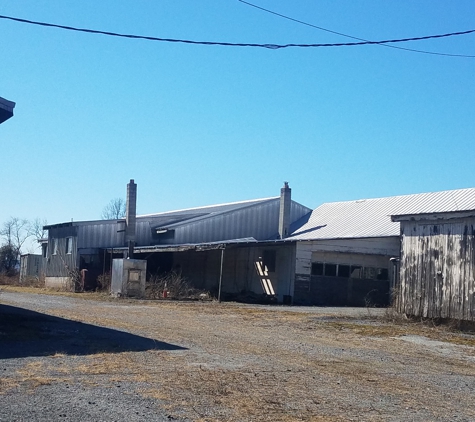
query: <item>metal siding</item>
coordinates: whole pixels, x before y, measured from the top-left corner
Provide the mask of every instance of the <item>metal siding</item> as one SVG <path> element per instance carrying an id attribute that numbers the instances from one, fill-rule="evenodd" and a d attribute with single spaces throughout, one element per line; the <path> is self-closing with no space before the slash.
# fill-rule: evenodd
<path id="1" fill-rule="evenodd" d="M 176 229 L 174 243 L 196 243 L 209 242 L 235 238 L 252 237 L 262 240 L 267 239 L 274 235 L 277 231 L 278 219 L 279 200 L 277 199 L 267 203 L 256 206 L 235 210 L 231 213 L 221 214 L 208 218 L 181 226 Z"/>
<path id="2" fill-rule="evenodd" d="M 359 237 L 399 236 L 400 226 L 398 222 L 392 222 L 390 216 L 401 214 L 417 214 L 471 210 L 475 210 L 475 188 L 456 190 L 382 198 L 330 203 L 323 204 L 312 212 L 308 222 L 296 231 L 289 239 L 296 240 L 329 239 Z"/>

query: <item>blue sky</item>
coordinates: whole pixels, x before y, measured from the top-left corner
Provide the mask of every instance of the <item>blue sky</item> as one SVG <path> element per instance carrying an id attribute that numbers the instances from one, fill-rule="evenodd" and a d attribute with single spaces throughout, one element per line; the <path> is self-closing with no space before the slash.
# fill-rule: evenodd
<path id="1" fill-rule="evenodd" d="M 475 130 L 475 58 L 444 57 L 377 46 L 272 50 L 177 44 L 115 38 L 34 26 L 0 19 L 0 96 L 16 102 L 15 116 L 0 126 L 1 164 L 0 223 L 13 216 L 31 219 L 41 217 L 52 223 L 99 218 L 108 200 L 125 195 L 126 183 L 132 178 L 138 183 L 138 210 L 141 214 L 278 195 L 284 180 L 290 183 L 294 199 L 312 208 L 324 202 L 473 187 L 474 171 L 471 161 Z M 0 15 L 108 31 L 193 40 L 264 43 L 331 43 L 351 40 L 274 16 L 234 0 L 100 0 L 22 0 L 0 2 Z M 254 0 L 255 4 L 328 29 L 371 40 L 393 39 L 475 29 L 475 1 L 400 0 L 396 2 L 361 0 L 302 1 Z M 475 55 L 475 34 L 407 43 L 399 46 L 436 52 Z"/>

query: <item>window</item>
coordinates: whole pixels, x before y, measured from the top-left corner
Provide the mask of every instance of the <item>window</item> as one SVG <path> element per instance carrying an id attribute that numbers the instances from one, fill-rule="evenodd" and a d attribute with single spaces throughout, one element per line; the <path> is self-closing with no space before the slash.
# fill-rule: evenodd
<path id="1" fill-rule="evenodd" d="M 389 280 L 389 273 L 387 268 L 378 268 L 377 270 L 377 274 L 376 279 L 385 281 Z"/>
<path id="2" fill-rule="evenodd" d="M 58 246 L 57 239 L 53 238 L 51 240 L 51 246 L 52 254 L 55 255 L 58 253 Z"/>
<path id="3" fill-rule="evenodd" d="M 352 265 L 351 268 L 351 272 L 350 277 L 353 278 L 361 278 L 362 267 L 357 265 Z"/>
<path id="4" fill-rule="evenodd" d="M 364 269 L 364 273 L 363 278 L 366 279 L 376 279 L 376 268 L 370 267 L 365 267 Z"/>
<path id="5" fill-rule="evenodd" d="M 337 265 L 335 264 L 330 264 L 326 263 L 324 267 L 324 275 L 327 276 L 336 276 L 337 274 Z"/>
<path id="6" fill-rule="evenodd" d="M 65 253 L 67 254 L 71 254 L 72 252 L 72 243 L 73 245 L 72 239 L 73 241 L 72 237 L 68 237 L 66 238 L 66 242 Z"/>
<path id="7" fill-rule="evenodd" d="M 276 268 L 276 251 L 274 250 L 265 250 L 263 253 L 263 266 L 265 271 L 270 272 L 275 272 Z"/>
<path id="8" fill-rule="evenodd" d="M 338 277 L 350 278 L 350 267 L 349 265 L 345 265 L 339 264 L 338 267 Z"/>
<path id="9" fill-rule="evenodd" d="M 322 263 L 312 263 L 311 274 L 314 275 L 319 275 L 319 276 L 323 275 L 324 264 Z"/>
<path id="10" fill-rule="evenodd" d="M 47 243 L 43 243 L 42 246 L 42 254 L 43 258 L 47 258 L 48 252 L 48 245 Z"/>

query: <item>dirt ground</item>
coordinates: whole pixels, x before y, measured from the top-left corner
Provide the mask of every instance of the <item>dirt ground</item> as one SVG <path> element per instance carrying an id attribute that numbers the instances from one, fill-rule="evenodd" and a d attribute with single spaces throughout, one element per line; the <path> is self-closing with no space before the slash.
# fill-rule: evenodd
<path id="1" fill-rule="evenodd" d="M 475 421 L 475 336 L 421 322 L 402 321 L 385 310 L 370 309 L 264 306 L 244 305 L 233 303 L 114 300 L 95 294 L 58 295 L 37 293 L 32 289 L 4 288 L 0 295 L 0 421 L 137 421 L 141 420 L 222 421 Z"/>

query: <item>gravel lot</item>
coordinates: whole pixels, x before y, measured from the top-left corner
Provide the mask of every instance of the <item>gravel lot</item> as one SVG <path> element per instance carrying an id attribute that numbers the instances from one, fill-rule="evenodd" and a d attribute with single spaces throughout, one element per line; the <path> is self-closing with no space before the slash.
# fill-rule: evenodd
<path id="1" fill-rule="evenodd" d="M 0 295 L 0 421 L 161 421 L 165 420 L 200 421 L 475 421 L 475 336 L 421 323 L 392 321 L 385 310 L 340 308 L 306 308 L 254 306 L 231 303 L 112 300 L 93 294 L 64 295 L 36 294 L 26 290 L 5 288 Z"/>

